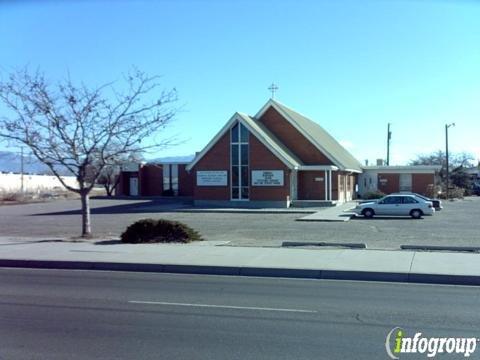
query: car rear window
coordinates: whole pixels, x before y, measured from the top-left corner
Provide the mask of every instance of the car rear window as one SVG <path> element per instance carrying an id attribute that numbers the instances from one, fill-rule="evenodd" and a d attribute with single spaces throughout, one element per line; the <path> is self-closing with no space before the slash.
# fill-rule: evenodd
<path id="1" fill-rule="evenodd" d="M 412 197 L 403 197 L 403 203 L 406 204 L 418 203 L 418 201 Z"/>

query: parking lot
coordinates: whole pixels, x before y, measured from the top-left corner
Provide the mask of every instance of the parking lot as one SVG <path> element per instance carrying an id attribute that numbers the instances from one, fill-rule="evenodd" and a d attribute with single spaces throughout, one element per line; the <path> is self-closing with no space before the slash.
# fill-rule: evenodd
<path id="1" fill-rule="evenodd" d="M 229 241 L 228 245 L 241 246 L 281 246 L 282 241 L 319 241 L 345 243 L 350 242 L 365 243 L 368 248 L 383 249 L 398 249 L 400 245 L 431 245 L 480 246 L 480 197 L 470 197 L 463 200 L 444 202 L 444 209 L 433 216 L 417 220 L 409 218 L 382 218 L 366 219 L 359 217 L 347 222 L 299 222 L 294 220 L 306 214 L 263 214 L 219 213 L 195 213 L 181 212 L 189 205 L 161 200 L 92 199 L 91 203 L 92 207 L 92 227 L 96 239 L 115 238 L 130 224 L 138 219 L 150 217 L 182 221 L 200 232 L 206 240 Z M 0 237 L 21 241 L 25 238 L 49 239 L 60 238 L 71 238 L 80 234 L 79 200 L 59 200 L 45 203 L 0 206 Z"/>

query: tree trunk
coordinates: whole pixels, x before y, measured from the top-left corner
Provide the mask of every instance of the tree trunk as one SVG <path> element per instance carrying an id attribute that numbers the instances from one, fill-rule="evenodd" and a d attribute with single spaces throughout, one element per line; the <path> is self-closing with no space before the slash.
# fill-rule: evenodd
<path id="1" fill-rule="evenodd" d="M 82 235 L 80 235 L 84 238 L 89 238 L 92 236 L 91 229 L 90 210 L 89 197 L 89 193 L 86 191 L 82 191 L 80 194 L 81 198 L 81 202 L 82 208 L 81 206 L 82 218 Z"/>
<path id="2" fill-rule="evenodd" d="M 110 189 L 112 188 L 108 185 L 110 184 L 105 184 L 104 187 L 106 191 L 107 195 L 107 196 L 111 197 L 112 195 L 113 189 Z"/>

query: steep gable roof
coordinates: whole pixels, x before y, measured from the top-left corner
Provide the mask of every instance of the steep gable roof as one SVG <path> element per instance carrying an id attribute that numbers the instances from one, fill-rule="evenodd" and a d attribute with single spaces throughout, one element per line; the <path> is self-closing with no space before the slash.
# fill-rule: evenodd
<path id="1" fill-rule="evenodd" d="M 186 168 L 187 171 L 191 170 L 198 162 L 220 139 L 224 134 L 228 132 L 235 122 L 238 122 L 242 124 L 264 145 L 288 167 L 292 169 L 299 168 L 302 164 L 298 158 L 294 155 L 272 134 L 261 124 L 253 118 L 245 114 L 236 112 L 224 126 L 207 145 L 193 160 Z"/>
<path id="2" fill-rule="evenodd" d="M 361 164 L 340 144 L 326 131 L 319 125 L 313 121 L 273 99 L 270 99 L 262 108 L 254 118 L 258 120 L 271 107 L 278 111 L 293 126 L 319 150 L 323 153 L 336 165 L 342 170 L 346 170 L 358 172 L 362 172 Z"/>
<path id="3" fill-rule="evenodd" d="M 293 165 L 293 169 L 303 165 L 300 159 L 296 156 L 273 135 L 265 126 L 255 119 L 247 115 L 241 113 L 237 113 L 246 121 L 247 128 L 256 135 L 259 140 L 270 149 L 273 153 L 282 158 L 283 158 Z"/>

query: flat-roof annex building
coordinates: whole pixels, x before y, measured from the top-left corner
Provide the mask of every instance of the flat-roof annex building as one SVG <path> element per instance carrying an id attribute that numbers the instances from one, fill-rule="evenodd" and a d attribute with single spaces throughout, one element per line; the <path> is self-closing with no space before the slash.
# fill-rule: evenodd
<path id="1" fill-rule="evenodd" d="M 435 172 L 439 169 L 432 167 L 403 167 L 399 168 L 385 166 L 365 168 L 340 144 L 318 124 L 275 100 L 271 99 L 253 116 L 236 112 L 199 154 L 189 164 L 179 164 L 175 173 L 177 178 L 172 181 L 176 186 L 175 193 L 191 196 L 195 204 L 201 206 L 268 207 L 308 206 L 332 205 L 352 200 L 356 197 L 357 191 L 370 191 L 382 188 L 388 192 L 407 190 L 426 193 L 426 186 L 433 186 L 435 182 Z M 123 194 L 142 194 L 142 191 L 125 191 L 125 184 L 140 176 L 141 172 L 137 168 L 137 172 L 122 173 Z M 158 190 L 153 192 L 151 182 L 143 175 L 143 182 L 148 183 L 149 193 L 163 193 L 167 184 L 166 180 L 157 179 L 152 183 L 158 183 Z M 157 171 L 157 177 L 165 173 L 169 174 L 171 183 L 171 166 L 164 164 L 157 165 L 170 170 Z M 376 176 L 373 182 L 371 177 L 364 178 L 368 172 Z M 362 185 L 359 189 L 359 175 L 363 173 Z M 400 189 L 399 177 L 403 179 L 403 189 Z"/>

